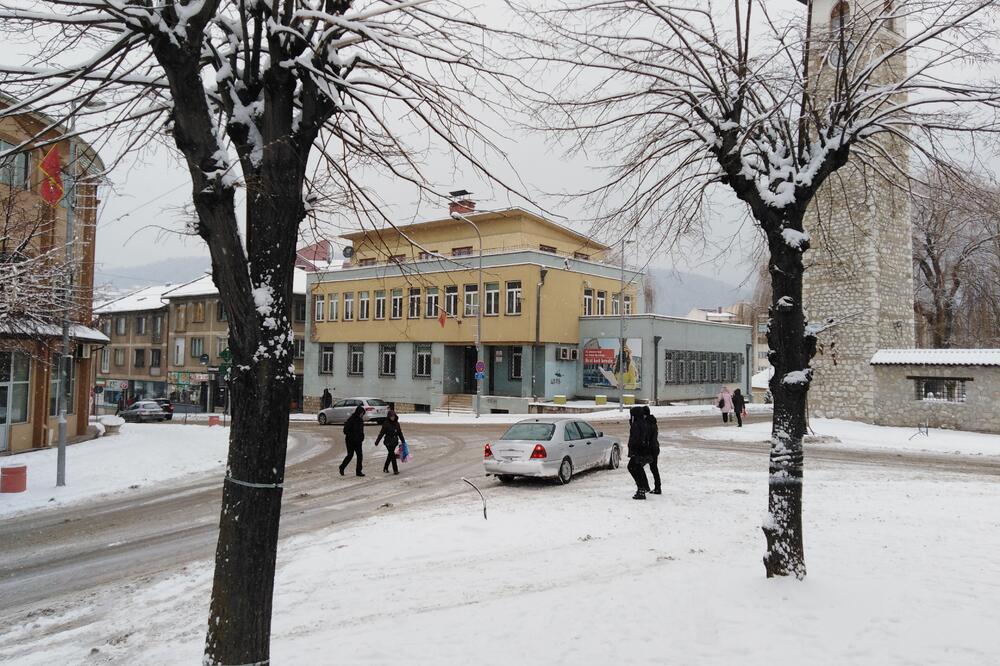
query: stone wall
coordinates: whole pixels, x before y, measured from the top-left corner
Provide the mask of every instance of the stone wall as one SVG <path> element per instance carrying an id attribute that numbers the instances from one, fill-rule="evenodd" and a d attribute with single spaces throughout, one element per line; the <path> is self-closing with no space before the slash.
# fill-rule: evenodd
<path id="1" fill-rule="evenodd" d="M 879 365 L 873 366 L 878 399 L 875 423 L 881 425 L 912 427 L 925 423 L 933 427 L 1000 433 L 1000 410 L 996 409 L 1000 401 L 1000 366 L 941 366 Z M 954 379 L 965 379 L 966 402 L 925 401 L 916 399 L 915 377 L 936 377 Z"/>

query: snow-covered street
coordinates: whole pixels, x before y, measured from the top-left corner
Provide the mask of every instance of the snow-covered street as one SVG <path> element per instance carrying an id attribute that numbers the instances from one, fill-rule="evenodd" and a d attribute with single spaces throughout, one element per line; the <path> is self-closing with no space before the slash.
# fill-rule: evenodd
<path id="1" fill-rule="evenodd" d="M 1000 653 L 1000 612 L 994 602 L 1000 589 L 994 554 L 1000 538 L 1000 479 L 989 466 L 977 474 L 902 467 L 860 466 L 806 457 L 805 531 L 809 577 L 803 582 L 765 580 L 760 560 L 764 547 L 759 525 L 766 506 L 766 459 L 755 449 L 738 452 L 664 445 L 660 459 L 665 492 L 644 502 L 631 501 L 631 482 L 624 469 L 583 474 L 566 487 L 526 481 L 503 487 L 490 478 L 481 482 L 490 510 L 485 521 L 478 496 L 471 490 L 429 503 L 379 507 L 369 519 L 324 528 L 281 541 L 276 587 L 272 662 L 284 664 L 500 664 L 585 663 L 986 665 Z M 205 560 L 161 576 L 145 576 L 51 602 L 3 620 L 9 628 L 0 639 L 0 658 L 19 664 L 195 664 L 201 656 L 212 566 Z"/>

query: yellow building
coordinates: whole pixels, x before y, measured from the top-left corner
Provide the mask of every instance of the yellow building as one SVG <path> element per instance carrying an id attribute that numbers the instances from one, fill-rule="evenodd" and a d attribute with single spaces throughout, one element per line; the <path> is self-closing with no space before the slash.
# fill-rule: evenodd
<path id="1" fill-rule="evenodd" d="M 471 395 L 476 393 L 477 319 L 482 308 L 480 337 L 484 346 L 483 411 L 527 412 L 530 401 L 570 391 L 575 387 L 580 317 L 618 314 L 624 274 L 626 315 L 639 310 L 642 274 L 605 262 L 609 246 L 525 210 L 516 208 L 487 212 L 466 211 L 466 215 L 344 236 L 354 247 L 350 264 L 339 270 L 309 274 L 310 319 L 305 368 L 305 409 L 315 409 L 325 387 L 338 397 L 369 395 L 392 401 L 401 409 L 469 408 Z M 480 243 L 477 229 L 483 240 L 480 278 Z"/>

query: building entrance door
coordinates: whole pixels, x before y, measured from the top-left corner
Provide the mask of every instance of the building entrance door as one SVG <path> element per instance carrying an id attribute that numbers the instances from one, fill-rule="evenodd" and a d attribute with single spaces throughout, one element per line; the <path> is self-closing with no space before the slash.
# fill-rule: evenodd
<path id="1" fill-rule="evenodd" d="M 475 346 L 466 346 L 464 349 L 463 376 L 463 385 L 462 392 L 466 394 L 475 394 L 477 391 L 477 383 L 475 379 L 475 367 L 477 360 L 477 350 Z"/>
<path id="2" fill-rule="evenodd" d="M 9 431 L 9 417 L 11 409 L 9 385 L 0 385 L 0 453 L 8 451 Z"/>

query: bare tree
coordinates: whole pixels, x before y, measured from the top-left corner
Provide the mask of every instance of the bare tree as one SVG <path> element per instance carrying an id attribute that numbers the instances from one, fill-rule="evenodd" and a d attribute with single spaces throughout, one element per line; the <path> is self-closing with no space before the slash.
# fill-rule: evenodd
<path id="1" fill-rule="evenodd" d="M 952 139 L 966 142 L 998 130 L 994 113 L 1000 92 L 991 82 L 955 82 L 954 70 L 969 61 L 985 72 L 995 63 L 992 0 L 866 0 L 835 3 L 834 12 L 811 25 L 803 4 L 739 0 L 585 0 L 559 3 L 556 8 L 518 7 L 540 31 L 521 56 L 536 70 L 547 67 L 562 84 L 554 90 L 536 88 L 532 94 L 540 129 L 563 134 L 572 155 L 602 150 L 611 174 L 600 186 L 585 192 L 604 224 L 652 227 L 659 236 L 676 236 L 699 226 L 719 185 L 735 195 L 765 237 L 771 285 L 768 343 L 772 351 L 774 409 L 770 463 L 768 516 L 763 527 L 767 545 L 764 561 L 767 576 L 806 576 L 802 532 L 803 436 L 806 430 L 806 400 L 818 333 L 831 322 L 808 326 L 802 304 L 803 257 L 811 245 L 804 224 L 811 205 L 832 175 L 862 180 L 869 187 L 901 187 L 909 177 L 909 162 L 938 163 Z"/>
<path id="2" fill-rule="evenodd" d="M 1000 302 L 1000 190 L 977 180 L 972 174 L 960 174 L 956 178 L 948 171 L 937 170 L 926 175 L 912 193 L 911 204 L 915 282 L 915 310 L 927 330 L 924 343 L 935 348 L 958 346 L 982 347 L 996 344 L 1000 321 L 996 317 Z"/>
<path id="3" fill-rule="evenodd" d="M 293 341 L 289 312 L 298 228 L 318 196 L 308 175 L 312 157 L 334 181 L 340 197 L 361 209 L 378 210 L 364 186 L 365 175 L 381 170 L 421 187 L 427 182 L 419 154 L 403 137 L 445 148 L 476 170 L 487 172 L 477 156 L 489 141 L 469 109 L 470 85 L 488 79 L 503 85 L 483 63 L 485 31 L 458 2 L 422 0 L 63 0 L 40 2 L 0 2 L 5 32 L 36 35 L 40 50 L 30 62 L 1 65 L 3 90 L 20 100 L 4 112 L 8 116 L 30 106 L 62 119 L 75 115 L 94 132 L 126 131 L 130 144 L 142 143 L 150 132 L 168 134 L 189 170 L 198 232 L 210 249 L 214 280 L 228 314 L 233 416 L 205 653 L 206 664 L 268 663 L 272 595 L 293 375 Z M 237 222 L 235 188 L 246 187 L 245 236 Z M 106 110 L 89 111 L 86 104 L 99 97 Z"/>

